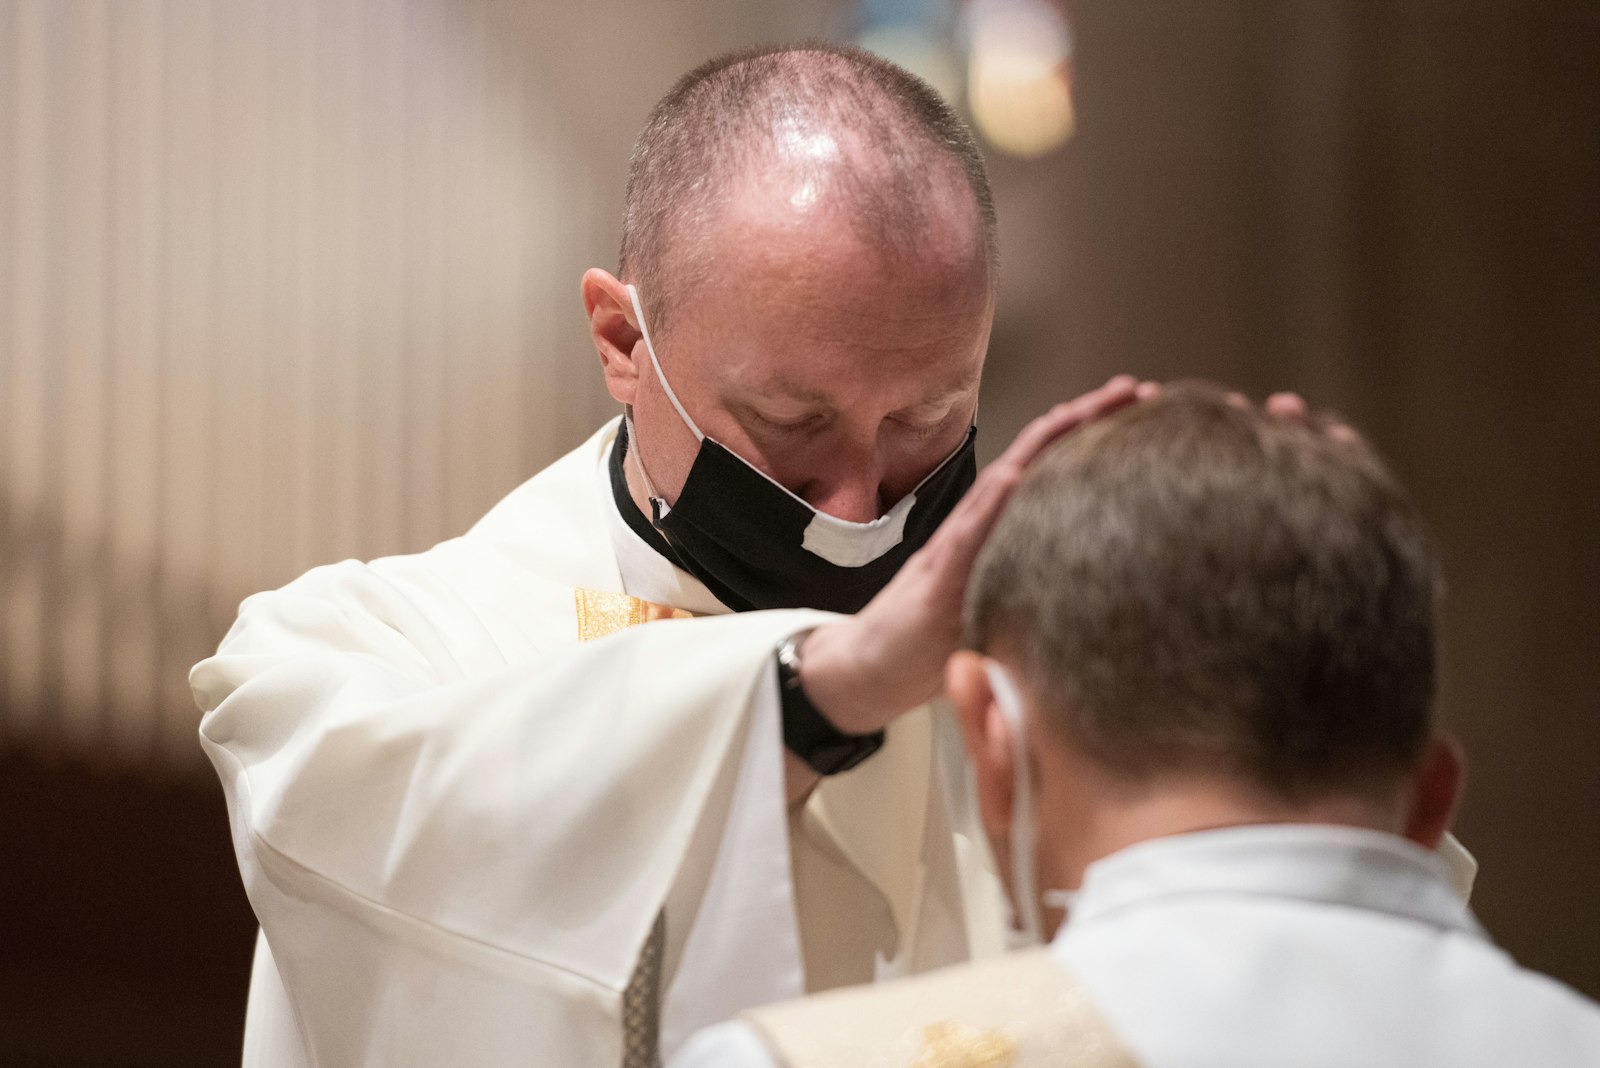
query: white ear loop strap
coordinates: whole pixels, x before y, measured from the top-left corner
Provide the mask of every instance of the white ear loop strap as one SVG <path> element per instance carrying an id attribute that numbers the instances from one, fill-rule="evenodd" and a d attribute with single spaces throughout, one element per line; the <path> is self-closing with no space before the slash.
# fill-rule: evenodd
<path id="1" fill-rule="evenodd" d="M 631 411 L 631 405 L 625 410 L 624 417 L 629 448 L 627 453 L 633 460 L 643 481 L 647 496 L 653 499 L 659 499 L 659 495 L 656 491 L 645 467 L 637 443 L 637 437 L 633 422 Z"/>
<path id="2" fill-rule="evenodd" d="M 705 436 L 680 402 L 665 376 L 655 352 L 636 287 L 629 283 L 626 287 L 629 294 L 639 327 L 657 378 L 670 401 L 682 419 L 695 435 L 697 439 L 703 441 Z"/>
<path id="3" fill-rule="evenodd" d="M 1036 943 L 1042 941 L 1042 927 L 1035 870 L 1035 842 L 1031 780 L 1024 730 L 1024 711 L 1018 689 L 1006 670 L 996 661 L 985 659 L 985 668 L 998 705 L 1010 728 L 1014 765 L 1013 828 L 1010 836 L 1012 888 L 1022 932 Z"/>

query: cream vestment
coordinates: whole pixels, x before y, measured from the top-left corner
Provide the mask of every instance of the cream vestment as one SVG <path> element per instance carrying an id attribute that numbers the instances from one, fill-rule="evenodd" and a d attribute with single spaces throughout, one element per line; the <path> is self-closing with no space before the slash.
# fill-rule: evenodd
<path id="1" fill-rule="evenodd" d="M 1028 954 L 980 962 L 885 986 L 835 993 L 748 1013 L 744 1021 L 722 1024 L 692 1039 L 670 1068 L 1028 1068 L 1032 1065 L 1163 1068 L 1583 1068 L 1600 1064 L 1600 1008 L 1548 977 L 1521 969 L 1482 934 L 1461 896 L 1448 861 L 1395 836 L 1352 828 L 1286 824 L 1236 828 L 1148 840 L 1092 864 L 1050 951 L 1051 966 Z M 903 989 L 928 991 L 922 1011 L 907 1011 Z"/>
<path id="2" fill-rule="evenodd" d="M 642 1029 L 669 1056 L 691 1032 L 751 1007 L 831 985 L 915 972 L 963 960 L 999 938 L 993 885 L 950 824 L 930 709 L 897 719 L 883 750 L 855 770 L 823 782 L 800 812 L 786 812 L 773 650 L 783 636 L 829 618 L 806 610 L 670 619 L 721 610 L 701 585 L 644 546 L 619 518 L 604 470 L 616 423 L 509 495 L 465 535 L 416 555 L 317 568 L 280 590 L 248 598 L 218 653 L 193 669 L 203 743 L 224 784 L 241 875 L 261 927 L 247 1026 L 246 1065 L 610 1066 L 624 1063 L 625 991 L 648 990 L 652 1004 L 627 1011 L 630 1038 Z"/>

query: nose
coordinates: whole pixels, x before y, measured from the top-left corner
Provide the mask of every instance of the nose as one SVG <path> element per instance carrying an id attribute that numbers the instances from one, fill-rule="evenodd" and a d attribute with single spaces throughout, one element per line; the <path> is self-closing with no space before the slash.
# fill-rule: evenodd
<path id="1" fill-rule="evenodd" d="M 885 500 L 884 470 L 873 449 L 853 449 L 846 453 L 835 453 L 831 458 L 826 470 L 819 472 L 799 489 L 799 495 L 815 508 L 837 518 L 853 522 L 869 522 L 882 516 L 895 502 Z"/>

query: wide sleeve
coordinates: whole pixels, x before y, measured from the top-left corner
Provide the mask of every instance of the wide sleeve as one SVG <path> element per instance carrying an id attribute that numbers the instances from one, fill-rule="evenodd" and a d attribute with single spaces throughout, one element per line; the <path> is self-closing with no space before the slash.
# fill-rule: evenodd
<path id="1" fill-rule="evenodd" d="M 449 630 L 471 630 L 479 621 L 427 606 L 363 564 L 318 569 L 281 591 L 250 598 L 217 654 L 192 671 L 203 745 L 222 779 L 245 885 L 317 1063 L 324 1063 L 473 1063 L 536 1050 L 592 1063 L 611 1049 L 561 1045 L 555 1034 L 605 1029 L 715 781 L 734 763 L 758 686 L 768 677 L 772 648 L 782 636 L 824 618 L 815 612 L 777 612 L 649 624 L 591 643 L 530 651 L 513 662 L 465 670 Z"/>

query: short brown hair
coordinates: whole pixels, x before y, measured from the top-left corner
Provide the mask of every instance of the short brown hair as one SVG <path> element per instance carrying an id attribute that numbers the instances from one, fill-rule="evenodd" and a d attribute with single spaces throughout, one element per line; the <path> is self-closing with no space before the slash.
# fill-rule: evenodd
<path id="1" fill-rule="evenodd" d="M 652 324 L 663 333 L 668 291 L 679 293 L 696 282 L 703 268 L 693 241 L 738 181 L 762 170 L 774 156 L 774 146 L 785 123 L 800 121 L 853 138 L 866 152 L 836 190 L 856 221 L 871 226 L 875 244 L 890 252 L 925 233 L 924 200 L 940 164 L 952 164 L 964 178 L 979 217 L 992 272 L 997 260 L 997 223 L 983 157 L 972 132 L 935 89 L 899 66 L 861 49 L 820 41 L 752 47 L 715 58 L 683 76 L 653 109 L 635 143 L 629 164 L 619 261 L 621 277 L 638 283 Z"/>
<path id="2" fill-rule="evenodd" d="M 1063 737 L 1113 771 L 1140 779 L 1173 772 L 1223 773 L 1294 800 L 1386 784 L 1417 763 L 1430 731 L 1434 679 L 1436 566 L 1418 514 L 1374 452 L 1365 443 L 1233 404 L 1214 386 L 1176 385 L 1051 447 L 1027 474 L 979 558 L 968 591 L 964 622 L 969 646 L 1013 657 L 1036 706 Z"/>

